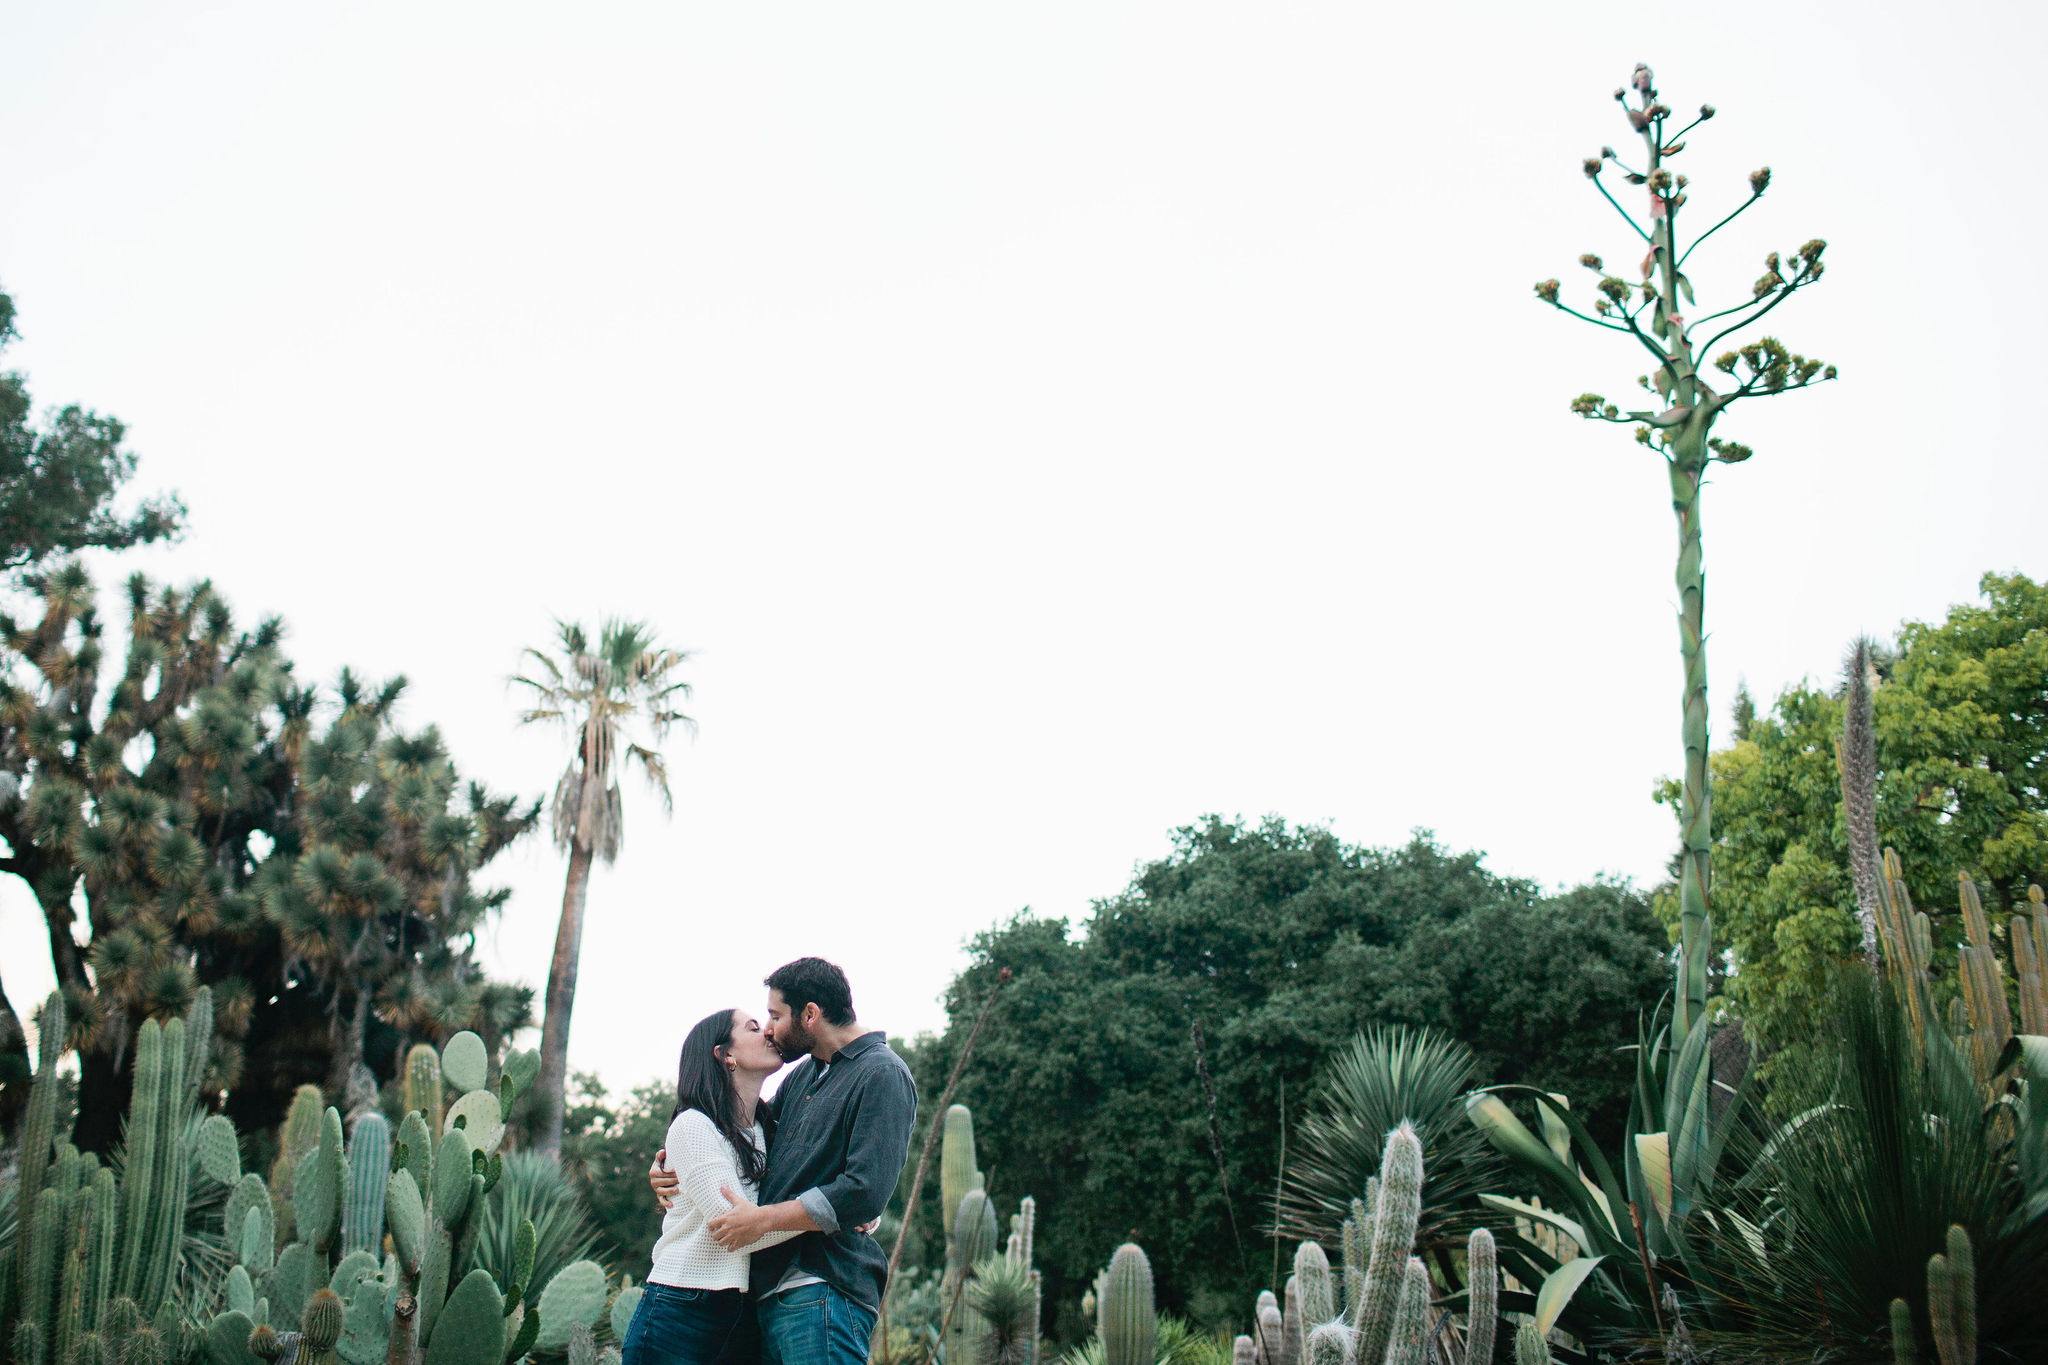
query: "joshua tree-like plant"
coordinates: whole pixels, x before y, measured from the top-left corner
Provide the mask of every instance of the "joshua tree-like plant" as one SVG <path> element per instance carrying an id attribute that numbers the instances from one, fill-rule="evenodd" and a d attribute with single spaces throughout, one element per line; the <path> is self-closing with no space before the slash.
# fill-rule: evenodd
<path id="1" fill-rule="evenodd" d="M 615 861 L 623 840 L 623 813 L 618 774 L 636 761 L 668 810 L 672 807 L 666 764 L 659 747 L 673 725 L 694 723 L 676 707 L 690 695 L 690 684 L 677 676 L 689 653 L 661 647 L 645 624 L 614 620 L 605 622 L 594 641 L 578 623 L 558 623 L 558 657 L 533 648 L 525 652 L 534 669 L 511 680 L 532 691 L 531 706 L 520 714 L 520 723 L 556 723 L 572 731 L 578 743 L 549 804 L 554 840 L 569 856 L 563 904 L 546 994 L 540 1072 L 536 1089 L 536 1148 L 550 1156 L 560 1155 L 568 1038 L 575 994 L 588 881 L 594 860 Z M 629 735 L 636 723 L 645 727 L 650 742 L 643 744 Z"/>
<path id="2" fill-rule="evenodd" d="M 1814 238 L 1786 257 L 1771 251 L 1748 299 L 1710 313 L 1698 311 L 1685 265 L 1694 249 L 1757 202 L 1771 183 L 1768 167 L 1751 173 L 1749 197 L 1683 247 L 1677 225 L 1689 198 L 1688 178 L 1668 165 L 1685 148 L 1687 134 L 1716 113 L 1710 104 L 1684 125 L 1659 95 L 1649 66 L 1637 64 L 1628 88 L 1613 92 L 1632 128 L 1642 138 L 1646 160 L 1635 169 L 1610 146 L 1584 161 L 1584 173 L 1646 246 L 1636 283 L 1608 272 L 1600 255 L 1586 254 L 1579 261 L 1597 277 L 1591 314 L 1566 304 L 1556 278 L 1535 285 L 1538 299 L 1590 324 L 1625 335 L 1649 356 L 1650 370 L 1638 382 L 1664 405 L 1659 409 L 1626 410 L 1596 393 L 1581 394 L 1570 407 L 1586 419 L 1634 425 L 1637 440 L 1662 454 L 1667 463 L 1679 544 L 1676 577 L 1684 677 L 1683 732 L 1685 760 L 1680 799 L 1683 852 L 1680 879 L 1681 932 L 1673 1039 L 1683 1039 L 1704 1009 L 1711 949 L 1711 819 L 1700 492 L 1709 464 L 1747 461 L 1753 451 L 1715 433 L 1723 414 L 1745 400 L 1773 396 L 1835 378 L 1835 366 L 1790 351 L 1771 335 L 1734 343 L 1792 295 L 1820 281 L 1825 242 Z M 1608 187 L 1615 175 L 1647 195 L 1647 222 L 1629 211 Z M 1701 372 L 1710 355 L 1713 377 Z"/>

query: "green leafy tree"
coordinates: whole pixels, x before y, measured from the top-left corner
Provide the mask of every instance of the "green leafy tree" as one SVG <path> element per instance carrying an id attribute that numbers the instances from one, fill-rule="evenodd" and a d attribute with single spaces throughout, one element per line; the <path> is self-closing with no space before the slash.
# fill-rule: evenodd
<path id="1" fill-rule="evenodd" d="M 618 779 L 624 769 L 636 762 L 668 811 L 672 808 L 666 764 L 659 747 L 671 726 L 695 724 L 677 708 L 690 694 L 690 685 L 676 675 L 690 655 L 658 645 L 645 624 L 615 620 L 605 622 L 594 641 L 579 624 L 558 623 L 558 657 L 533 648 L 524 653 L 533 670 L 512 680 L 533 694 L 520 722 L 561 725 L 577 742 L 550 804 L 551 829 L 558 847 L 569 854 L 562 910 L 545 999 L 540 1071 L 535 1090 L 536 1144 L 542 1152 L 559 1156 L 562 1138 L 567 1059 L 590 872 L 594 861 L 614 862 L 623 842 L 623 803 Z M 644 745 L 632 733 L 642 725 L 649 735 Z"/>
<path id="2" fill-rule="evenodd" d="M 648 1195 L 647 1167 L 653 1153 L 664 1146 L 676 1094 L 673 1081 L 652 1080 L 617 1098 L 609 1094 L 598 1076 L 580 1071 L 572 1076 L 560 1165 L 574 1180 L 595 1223 L 605 1259 L 618 1270 L 644 1281 L 651 1262 L 651 1250 L 661 1228 L 661 1214 Z"/>
<path id="3" fill-rule="evenodd" d="M 72 405 L 53 412 L 39 426 L 32 421 L 32 403 L 24 375 L 0 372 L 0 570 L 19 570 L 87 548 L 121 549 L 174 536 L 182 528 L 185 510 L 175 495 L 165 494 L 146 500 L 133 513 L 119 514 L 112 507 L 113 498 L 135 473 L 136 457 L 121 447 L 125 429 L 117 419 Z M 0 349 L 15 338 L 15 304 L 10 296 L 0 291 Z"/>
<path id="4" fill-rule="evenodd" d="M 145 1019 L 181 1013 L 201 984 L 213 987 L 217 1032 L 206 1094 L 232 1088 L 233 1116 L 248 1129 L 273 1125 L 296 1085 L 313 1081 L 339 1099 L 361 1065 L 373 1080 L 394 1075 L 403 1045 L 473 1027 L 503 1035 L 529 1012 L 518 989 L 492 985 L 473 960 L 474 933 L 508 894 L 477 887 L 473 875 L 538 820 L 539 810 L 460 781 L 435 730 L 404 732 L 393 719 L 403 680 L 370 689 L 346 672 L 331 695 L 295 680 L 276 619 L 242 632 L 212 587 L 158 588 L 139 575 L 127 581 L 127 652 L 114 673 L 91 579 L 75 561 L 29 577 L 40 611 L 25 619 L 0 618 L 0 870 L 18 876 L 36 896 L 80 1059 L 78 1143 L 102 1152 L 116 1142 L 135 1032 Z"/>
<path id="5" fill-rule="evenodd" d="M 1993 915 L 2024 907 L 2029 883 L 2048 883 L 2048 588 L 2020 575 L 1987 574 L 1980 582 L 1981 602 L 1955 606 L 1941 623 L 1906 622 L 1893 645 L 1876 649 L 1872 704 L 1877 761 L 1876 818 L 1879 844 L 1898 850 L 1914 902 L 1936 918 L 1936 982 L 1954 979 L 1958 873 L 1970 874 Z M 1780 1049 L 1778 1069 L 1806 1055 L 1800 1041 L 1820 1033 L 1832 966 L 1860 953 L 1862 940 L 1835 746 L 1845 724 L 1842 693 L 1802 683 L 1782 691 L 1769 712 L 1737 726 L 1735 743 L 1713 755 L 1719 919 L 1738 967 L 1727 983 L 1727 995 L 1761 1040 Z M 1666 784 L 1659 795 L 1674 801 L 1676 784 Z"/>
<path id="6" fill-rule="evenodd" d="M 1282 1112 L 1292 1126 L 1310 1109 L 1321 1073 L 1362 1028 L 1379 1022 L 1432 1026 L 1472 1045 L 1479 1079 L 1567 1086 L 1595 1124 L 1612 1128 L 1625 1109 L 1635 1018 L 1656 1001 L 1669 974 L 1659 927 L 1640 895 L 1602 883 L 1557 896 L 1486 870 L 1477 854 L 1449 854 L 1424 837 L 1390 851 L 1352 847 L 1321 828 L 1211 820 L 1176 832 L 1172 855 L 1141 869 L 1128 889 L 1099 903 L 1079 936 L 1063 921 L 1021 916 L 972 940 L 972 963 L 948 988 L 949 1030 L 909 1049 L 923 1093 L 936 1094 L 999 969 L 1013 970 L 957 1095 L 973 1109 L 982 1164 L 999 1207 L 1030 1193 L 1039 1203 L 1038 1255 L 1048 1298 L 1070 1316 L 1111 1247 L 1135 1237 L 1153 1257 L 1167 1304 L 1217 1324 L 1243 1313 L 1245 1286 L 1267 1278 Z M 935 1222 L 919 1231 L 926 1247 L 944 1244 Z M 935 1171 L 920 1210 L 940 1206 Z"/>
<path id="7" fill-rule="evenodd" d="M 1710 903 L 1712 841 L 1700 490 L 1709 464 L 1747 461 L 1752 450 L 1714 434 L 1721 419 L 1734 406 L 1836 378 L 1836 367 L 1791 352 L 1773 337 L 1765 336 L 1716 356 L 1711 365 L 1727 378 L 1711 380 L 1700 367 L 1718 344 L 1751 328 L 1794 294 L 1820 280 L 1825 242 L 1814 238 L 1788 257 L 1770 253 L 1748 299 L 1710 313 L 1698 313 L 1685 263 L 1700 244 L 1759 200 L 1771 181 L 1768 167 L 1750 175 L 1750 196 L 1681 250 L 1677 224 L 1689 200 L 1688 178 L 1667 165 L 1685 149 L 1687 133 L 1715 115 L 1710 104 L 1683 126 L 1658 93 L 1649 67 L 1637 64 L 1629 88 L 1613 94 L 1644 146 L 1642 170 L 1633 169 L 1611 146 L 1584 160 L 1584 174 L 1647 248 L 1635 284 L 1607 271 L 1601 256 L 1586 253 L 1579 261 L 1597 277 L 1591 315 L 1565 304 L 1558 279 L 1535 285 L 1539 300 L 1593 325 L 1622 335 L 1649 357 L 1651 371 L 1637 382 L 1667 406 L 1626 412 L 1597 393 L 1581 394 L 1570 407 L 1583 418 L 1634 425 L 1637 440 L 1661 453 L 1667 464 L 1679 543 L 1676 576 L 1684 685 L 1682 732 L 1684 763 L 1678 800 L 1683 850 L 1679 880 L 1680 936 L 1673 1038 L 1683 1039 L 1705 1010 L 1713 949 Z M 1610 168 L 1647 195 L 1647 220 L 1640 220 L 1617 200 L 1604 179 Z"/>

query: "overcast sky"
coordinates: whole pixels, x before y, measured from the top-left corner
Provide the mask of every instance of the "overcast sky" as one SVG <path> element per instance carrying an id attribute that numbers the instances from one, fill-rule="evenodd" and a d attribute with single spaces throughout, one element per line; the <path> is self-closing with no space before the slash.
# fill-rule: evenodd
<path id="1" fill-rule="evenodd" d="M 127 421 L 143 489 L 178 488 L 193 511 L 183 544 L 96 563 L 107 591 L 129 569 L 216 582 L 246 621 L 282 612 L 303 674 L 407 674 L 406 723 L 440 725 L 467 775 L 540 795 L 567 757 L 559 736 L 516 730 L 506 676 L 557 617 L 641 616 L 693 659 L 699 737 L 672 742 L 675 818 L 631 788 L 622 861 L 594 878 L 571 1060 L 622 1086 L 670 1070 L 682 1031 L 713 1007 L 757 1004 L 767 968 L 813 951 L 847 966 L 864 1020 L 900 1033 L 934 1028 L 965 937 L 1020 909 L 1079 918 L 1205 811 L 1328 823 L 1350 841 L 1398 844 L 1416 827 L 1550 885 L 1611 873 L 1654 882 L 1674 840 L 1651 786 L 1680 762 L 1672 523 L 1661 460 L 1566 407 L 1584 389 L 1626 398 L 1644 367 L 1627 345 L 1533 303 L 1530 283 L 1553 274 L 1584 298 L 1581 251 L 1633 263 L 1641 248 L 1579 173 L 1580 158 L 1630 136 L 1608 93 L 1647 59 L 1672 105 L 1720 108 L 1683 156 L 1697 230 L 1773 167 L 1769 196 L 1693 260 L 1702 299 L 1745 297 L 1767 250 L 1828 238 L 1828 279 L 1773 315 L 1787 344 L 1841 365 L 1841 383 L 1737 410 L 1722 430 L 1758 455 L 1715 476 L 1704 507 L 1716 735 L 1739 676 L 1762 698 L 1799 677 L 1829 678 L 1849 637 L 1941 614 L 1990 569 L 2045 572 L 2040 251 L 2043 8 L 2028 4 L 1858 5 L 840 4 L 17 4 L 0 13 L 0 281 L 17 299 L 22 339 L 6 355 L 44 403 L 83 402 Z M 558 912 L 564 859 L 535 839 L 491 868 L 517 891 L 484 948 L 495 970 L 541 985 Z M 22 1008 L 49 988 L 48 952 L 25 887 L 0 888 L 4 986 Z"/>

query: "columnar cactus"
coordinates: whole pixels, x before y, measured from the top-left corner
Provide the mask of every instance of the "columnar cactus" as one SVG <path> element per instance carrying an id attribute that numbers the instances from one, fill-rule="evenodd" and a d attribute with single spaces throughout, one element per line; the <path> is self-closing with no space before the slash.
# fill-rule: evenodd
<path id="1" fill-rule="evenodd" d="M 1338 1310 L 1331 1269 L 1326 1255 L 1320 1245 L 1314 1242 L 1304 1242 L 1297 1249 L 1294 1264 L 1294 1271 L 1303 1322 L 1311 1329 L 1337 1320 Z"/>
<path id="2" fill-rule="evenodd" d="M 443 1097 L 442 1067 L 439 1056 L 431 1046 L 421 1043 L 411 1048 L 407 1055 L 404 1077 L 403 1102 L 407 1110 L 420 1112 L 430 1128 L 437 1132 L 441 1124 Z"/>
<path id="3" fill-rule="evenodd" d="M 342 1202 L 342 1244 L 344 1252 L 376 1252 L 382 1245 L 387 1182 L 390 1173 L 391 1135 L 388 1123 L 380 1114 L 368 1113 L 357 1119 L 348 1147 L 346 1187 Z"/>
<path id="4" fill-rule="evenodd" d="M 1515 1346 L 1516 1365 L 1552 1365 L 1552 1357 L 1546 1335 L 1532 1317 L 1523 1320 L 1518 1330 Z"/>
<path id="5" fill-rule="evenodd" d="M 1386 1355 L 1398 1299 L 1406 1276 L 1420 1214 L 1423 1173 L 1422 1146 L 1413 1127 L 1405 1121 L 1388 1136 L 1383 1153 L 1369 1264 L 1358 1322 L 1360 1359 L 1370 1362 L 1378 1362 Z"/>
<path id="6" fill-rule="evenodd" d="M 1928 1267 L 1929 1310 L 1937 1353 L 1942 1365 L 1975 1365 L 1977 1354 L 1976 1299 L 1973 1250 L 1966 1230 L 1954 1225 L 1948 1231 L 1945 1253 L 1931 1257 Z"/>
<path id="7" fill-rule="evenodd" d="M 219 1132 L 191 1119 L 198 1088 L 188 1082 L 188 1070 L 206 1065 L 211 1029 L 211 993 L 201 989 L 184 1018 L 147 1022 L 137 1031 L 125 1167 L 121 1176 L 57 1137 L 54 1067 L 62 1051 L 65 1014 L 61 999 L 53 996 L 41 1015 L 38 1070 L 25 1115 L 20 1166 L 17 1249 L 8 1266 L 0 1303 L 18 1324 L 17 1357 L 59 1365 L 88 1357 L 119 1365 L 133 1332 L 109 1330 L 109 1303 L 126 1303 L 123 1314 L 166 1306 L 180 1254 L 189 1180 L 205 1140 Z M 217 1151 L 200 1169 L 219 1169 Z M 180 1326 L 174 1310 L 168 1326 Z"/>
<path id="8" fill-rule="evenodd" d="M 1386 1365 L 1427 1365 L 1430 1358 L 1427 1333 L 1430 1283 L 1428 1273 L 1420 1260 L 1410 1257 L 1405 1266 L 1385 1359 Z"/>
<path id="9" fill-rule="evenodd" d="M 1482 1365 L 1492 1358 L 1497 1323 L 1500 1280 L 1495 1239 L 1486 1228 L 1473 1229 L 1468 1240 L 1466 1279 L 1468 1290 L 1467 1345 L 1465 1358 L 1469 1365 Z"/>
<path id="10" fill-rule="evenodd" d="M 1098 1299 L 1098 1330 L 1104 1349 L 1105 1365 L 1155 1365 L 1157 1318 L 1152 1269 L 1142 1248 L 1127 1242 L 1113 1254 Z"/>

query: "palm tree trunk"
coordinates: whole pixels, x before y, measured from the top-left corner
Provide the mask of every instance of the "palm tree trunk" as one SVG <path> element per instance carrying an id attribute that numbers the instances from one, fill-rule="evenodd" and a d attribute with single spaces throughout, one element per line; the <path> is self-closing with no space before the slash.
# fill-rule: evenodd
<path id="1" fill-rule="evenodd" d="M 576 988 L 588 882 L 593 858 L 591 847 L 580 841 L 572 842 L 561 915 L 546 994 L 540 1066 L 535 1088 L 537 1150 L 559 1160 L 564 1120 L 567 1048 Z"/>
<path id="2" fill-rule="evenodd" d="M 1700 490 L 1707 459 L 1705 413 L 1681 428 L 1668 463 L 1680 544 L 1676 572 L 1684 681 L 1682 733 L 1686 762 L 1681 792 L 1680 959 L 1677 969 L 1677 1010 L 1672 1037 L 1675 1044 L 1704 1012 L 1711 947 L 1710 893 L 1711 804 L 1709 783 L 1707 669 L 1704 635 L 1704 581 L 1701 541 Z"/>

